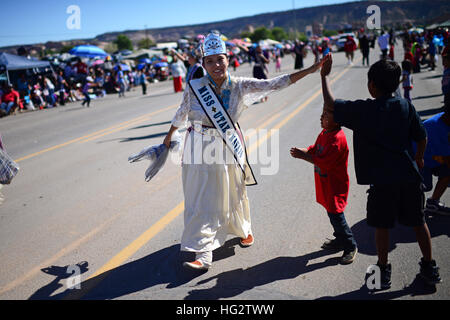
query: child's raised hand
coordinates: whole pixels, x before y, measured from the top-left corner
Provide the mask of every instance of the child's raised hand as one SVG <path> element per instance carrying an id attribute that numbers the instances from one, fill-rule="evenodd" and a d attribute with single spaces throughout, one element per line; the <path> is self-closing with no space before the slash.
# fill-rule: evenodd
<path id="1" fill-rule="evenodd" d="M 299 149 L 294 147 L 295 148 L 291 148 L 290 152 L 291 156 L 295 158 L 302 159 L 304 158 L 304 151 L 303 151 Z"/>
<path id="2" fill-rule="evenodd" d="M 322 60 L 321 76 L 324 77 L 329 75 L 331 71 L 332 65 L 332 57 L 331 53 L 328 53 Z"/>

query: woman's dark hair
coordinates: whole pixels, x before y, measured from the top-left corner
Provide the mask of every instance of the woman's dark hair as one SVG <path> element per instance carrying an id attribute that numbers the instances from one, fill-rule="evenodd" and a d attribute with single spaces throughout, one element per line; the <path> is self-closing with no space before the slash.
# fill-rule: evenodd
<path id="1" fill-rule="evenodd" d="M 409 60 L 405 60 L 403 61 L 402 62 L 402 67 L 403 71 L 407 71 L 407 72 L 411 73 L 413 69 L 413 65 L 411 61 Z"/>
<path id="2" fill-rule="evenodd" d="M 373 64 L 370 68 L 368 72 L 368 78 L 369 82 L 373 82 L 376 88 L 384 94 L 388 95 L 393 93 L 397 88 L 400 82 L 401 70 L 400 66 L 396 62 L 388 60 L 383 59 Z"/>

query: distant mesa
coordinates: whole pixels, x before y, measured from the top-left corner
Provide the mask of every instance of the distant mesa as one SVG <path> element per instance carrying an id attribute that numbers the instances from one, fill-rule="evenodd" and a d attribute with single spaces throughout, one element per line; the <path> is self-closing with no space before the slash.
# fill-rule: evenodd
<path id="1" fill-rule="evenodd" d="M 406 23 L 413 25 L 429 25 L 436 22 L 440 22 L 450 19 L 450 1 L 444 0 L 429 1 L 419 0 L 416 1 L 359 1 L 340 4 L 320 6 L 278 12 L 268 13 L 222 21 L 202 24 L 140 30 L 129 30 L 104 33 L 90 39 L 82 39 L 63 41 L 50 41 L 44 44 L 27 45 L 27 50 L 50 49 L 60 50 L 66 46 L 72 46 L 89 43 L 103 48 L 116 39 L 119 34 L 125 34 L 136 45 L 141 40 L 147 36 L 154 42 L 166 42 L 175 41 L 182 38 L 193 38 L 199 34 L 204 34 L 213 29 L 219 30 L 230 38 L 240 37 L 241 32 L 251 31 L 259 27 L 264 26 L 268 28 L 281 27 L 288 32 L 297 31 L 305 32 L 306 26 L 319 25 L 326 30 L 339 30 L 350 24 L 354 29 L 366 26 L 366 21 L 369 16 L 366 12 L 368 6 L 374 4 L 379 6 L 381 11 L 381 27 L 400 26 Z M 18 48 L 25 45 L 16 45 L 0 48 L 0 50 L 16 54 Z"/>

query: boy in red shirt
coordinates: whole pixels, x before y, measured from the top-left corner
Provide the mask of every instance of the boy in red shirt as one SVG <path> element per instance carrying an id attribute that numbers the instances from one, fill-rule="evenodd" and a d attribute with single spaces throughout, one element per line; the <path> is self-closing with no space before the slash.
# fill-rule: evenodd
<path id="1" fill-rule="evenodd" d="M 292 148 L 290 151 L 292 157 L 302 159 L 314 164 L 316 195 L 316 200 L 320 204 L 327 210 L 328 216 L 333 227 L 335 239 L 328 240 L 321 246 L 324 249 L 344 251 L 341 261 L 342 264 L 349 264 L 354 261 L 357 251 L 357 246 L 351 230 L 346 221 L 344 214 L 344 210 L 347 204 L 347 200 L 349 189 L 349 178 L 347 170 L 349 150 L 344 132 L 341 128 L 334 120 L 333 114 L 324 109 L 320 119 L 323 130 L 319 135 L 314 145 L 306 149 Z"/>

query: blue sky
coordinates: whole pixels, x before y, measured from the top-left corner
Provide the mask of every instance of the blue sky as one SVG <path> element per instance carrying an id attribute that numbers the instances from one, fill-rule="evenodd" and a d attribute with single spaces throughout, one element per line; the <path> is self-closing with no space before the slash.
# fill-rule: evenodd
<path id="1" fill-rule="evenodd" d="M 2 0 L 0 4 L 2 13 L 0 20 L 0 47 L 9 45 L 26 44 L 73 39 L 90 38 L 105 32 L 137 29 L 169 27 L 218 21 L 270 12 L 291 10 L 297 8 L 347 2 L 352 0 L 227 0 L 223 1 L 201 0 L 69 0 Z M 70 16 L 66 11 L 70 5 L 77 5 L 80 10 L 80 29 L 69 29 L 66 23 Z"/>

